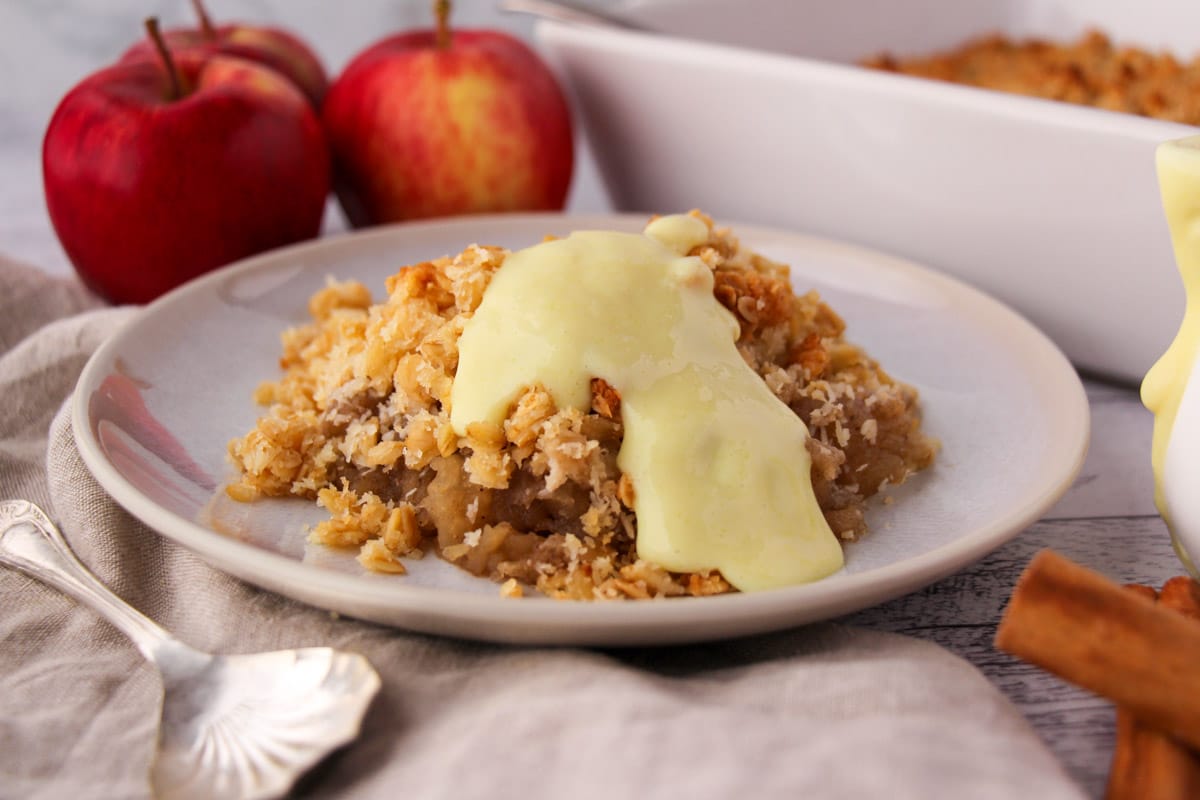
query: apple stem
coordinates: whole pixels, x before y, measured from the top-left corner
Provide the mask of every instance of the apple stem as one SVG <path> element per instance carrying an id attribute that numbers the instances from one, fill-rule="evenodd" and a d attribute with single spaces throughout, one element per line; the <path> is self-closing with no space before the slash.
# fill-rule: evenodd
<path id="1" fill-rule="evenodd" d="M 217 37 L 217 33 L 204 5 L 202 0 L 191 0 L 192 6 L 200 24 L 201 30 L 205 38 L 213 42 Z"/>
<path id="2" fill-rule="evenodd" d="M 151 17 L 144 21 L 145 28 L 154 46 L 158 52 L 162 60 L 169 79 L 170 86 L 167 99 L 171 101 L 180 99 L 184 95 L 181 77 L 160 30 L 157 18 Z"/>
<path id="3" fill-rule="evenodd" d="M 435 0 L 434 5 L 434 11 L 436 22 L 436 29 L 435 40 L 437 48 L 441 50 L 449 48 L 451 35 L 448 20 L 451 8 L 451 4 L 450 0 Z"/>

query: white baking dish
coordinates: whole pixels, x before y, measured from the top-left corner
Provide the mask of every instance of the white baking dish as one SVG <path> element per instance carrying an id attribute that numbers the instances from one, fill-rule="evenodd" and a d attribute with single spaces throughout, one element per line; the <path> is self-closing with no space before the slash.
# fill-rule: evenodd
<path id="1" fill-rule="evenodd" d="M 1153 157 L 1157 143 L 1197 132 L 1190 126 L 878 72 L 854 66 L 855 60 L 884 50 L 914 55 L 951 47 L 993 31 L 1070 40 L 1094 25 L 1118 42 L 1190 56 L 1200 48 L 1200 2 L 1172 0 L 1133 3 L 1110 0 L 898 0 L 657 2 L 630 5 L 627 15 L 658 30 L 676 31 L 692 39 L 546 22 L 536 28 L 539 41 L 573 92 L 610 195 L 618 209 L 667 212 L 699 206 L 719 218 L 777 225 L 865 244 L 919 261 L 967 280 L 1013 305 L 1046 331 L 1081 369 L 1137 382 L 1170 341 L 1182 314 L 1183 296 L 1160 207 Z"/>

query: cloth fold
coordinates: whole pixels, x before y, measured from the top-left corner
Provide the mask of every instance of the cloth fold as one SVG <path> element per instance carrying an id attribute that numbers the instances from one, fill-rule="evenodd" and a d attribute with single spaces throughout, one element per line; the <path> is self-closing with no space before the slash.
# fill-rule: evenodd
<path id="1" fill-rule="evenodd" d="M 923 798 L 939 796 L 1073 798 L 1082 796 L 1015 708 L 969 664 L 930 642 L 825 623 L 771 635 L 692 646 L 622 651 L 513 648 L 430 637 L 342 618 L 263 591 L 223 574 L 131 517 L 111 500 L 86 470 L 74 445 L 67 402 L 87 355 L 136 311 L 100 308 L 82 289 L 0 262 L 0 387 L 7 409 L 0 426 L 0 496 L 28 498 L 46 506 L 83 562 L 117 593 L 189 643 L 203 649 L 230 653 L 327 644 L 366 654 L 385 682 L 357 741 L 318 767 L 297 789 L 297 796 L 453 798 L 727 798 Z M 155 672 L 122 636 L 90 611 L 13 570 L 0 570 L 0 797 L 145 797 L 161 687 Z"/>

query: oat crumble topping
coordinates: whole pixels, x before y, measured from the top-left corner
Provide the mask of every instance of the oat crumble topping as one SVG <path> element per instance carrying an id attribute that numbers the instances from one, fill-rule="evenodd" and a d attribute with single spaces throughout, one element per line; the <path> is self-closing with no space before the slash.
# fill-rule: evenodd
<path id="1" fill-rule="evenodd" d="M 405 561 L 431 551 L 470 572 L 499 582 L 502 597 L 521 597 L 525 586 L 559 599 L 632 599 L 725 593 L 733 589 L 717 572 L 673 573 L 636 557 L 635 485 L 615 465 L 622 435 L 619 394 L 602 379 L 593 379 L 590 410 L 558 409 L 546 389 L 532 385 L 516 400 L 502 426 L 476 422 L 459 438 L 449 423 L 449 399 L 458 359 L 458 339 L 507 251 L 475 244 L 459 254 L 402 268 L 386 282 L 387 298 L 377 305 L 363 284 L 330 280 L 308 303 L 313 322 L 283 332 L 282 377 L 259 386 L 253 399 L 268 407 L 252 431 L 228 444 L 240 477 L 226 488 L 230 498 L 246 502 L 263 495 L 314 498 L 330 515 L 311 532 L 312 541 L 331 547 L 356 548 L 366 570 L 403 575 Z M 795 296 L 785 266 L 743 248 L 731 232 L 694 211 L 709 227 L 709 241 L 691 250 L 715 273 L 714 295 L 740 322 L 738 350 L 774 393 L 807 423 L 815 495 L 833 531 L 845 542 L 865 534 L 864 502 L 886 485 L 896 485 L 933 462 L 938 445 L 921 431 L 916 390 L 888 376 L 862 349 L 844 340 L 844 321 L 813 292 Z"/>
<path id="2" fill-rule="evenodd" d="M 1187 63 L 1168 53 L 1156 53 L 1137 47 L 1116 47 L 1105 33 L 1092 29 L 1075 42 L 1066 44 L 1035 38 L 1016 41 L 999 34 L 981 37 L 948 52 L 922 57 L 900 59 L 888 52 L 863 61 L 864 66 L 917 76 L 1196 125 L 1200 123 L 1200 54 Z"/>

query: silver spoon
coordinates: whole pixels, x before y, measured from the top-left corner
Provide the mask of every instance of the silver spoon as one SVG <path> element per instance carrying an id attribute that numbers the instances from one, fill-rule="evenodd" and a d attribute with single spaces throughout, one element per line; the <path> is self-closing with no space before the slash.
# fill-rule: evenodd
<path id="1" fill-rule="evenodd" d="M 266 798 L 282 796 L 301 774 L 333 750 L 357 737 L 365 710 L 380 687 L 380 678 L 363 656 L 320 647 L 247 655 L 222 656 L 203 653 L 188 647 L 108 590 L 78 561 L 44 511 L 26 500 L 0 501 L 0 564 L 14 567 L 78 599 L 124 632 L 162 673 L 164 692 L 157 750 L 150 777 L 153 793 L 160 798 Z"/>
<path id="2" fill-rule="evenodd" d="M 621 17 L 606 11 L 569 0 L 500 0 L 497 7 L 505 12 L 523 13 L 560 22 L 577 24 L 607 26 L 636 31 L 651 32 L 648 28 L 627 18 Z"/>

